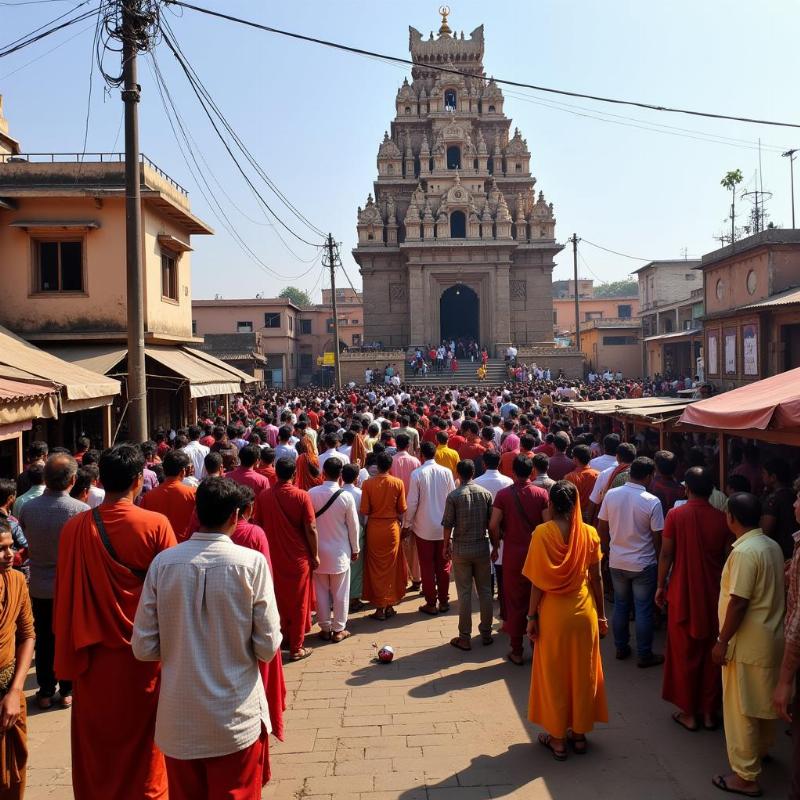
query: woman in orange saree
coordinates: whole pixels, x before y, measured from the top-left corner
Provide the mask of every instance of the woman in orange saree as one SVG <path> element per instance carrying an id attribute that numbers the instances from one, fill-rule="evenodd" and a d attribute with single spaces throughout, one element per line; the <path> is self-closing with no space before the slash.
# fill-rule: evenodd
<path id="1" fill-rule="evenodd" d="M 556 760 L 567 759 L 567 740 L 576 754 L 584 754 L 587 748 L 586 733 L 592 730 L 595 722 L 608 722 L 608 713 L 599 643 L 599 638 L 607 633 L 600 563 L 601 559 L 600 539 L 595 529 L 582 521 L 577 491 L 573 484 L 561 479 L 550 490 L 551 521 L 541 524 L 534 530 L 523 573 L 532 583 L 527 632 L 530 639 L 535 642 L 528 712 L 529 720 L 546 730 L 538 738 L 539 743 L 548 748 Z"/>
<path id="2" fill-rule="evenodd" d="M 318 457 L 315 448 L 308 437 L 302 437 L 298 442 L 296 446 L 297 451 L 295 484 L 301 489 L 305 491 L 315 486 L 321 485 L 323 481 Z"/>

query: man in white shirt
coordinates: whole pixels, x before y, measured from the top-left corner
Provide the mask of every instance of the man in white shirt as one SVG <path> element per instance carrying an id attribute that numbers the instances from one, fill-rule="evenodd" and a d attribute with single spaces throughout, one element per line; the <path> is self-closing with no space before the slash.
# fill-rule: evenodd
<path id="1" fill-rule="evenodd" d="M 474 483 L 488 490 L 494 500 L 499 490 L 513 484 L 513 480 L 499 472 L 500 454 L 496 451 L 492 450 L 483 453 L 484 472 L 481 476 L 475 479 Z M 497 557 L 493 563 L 493 572 L 497 585 L 497 593 L 500 605 L 500 618 L 505 620 L 505 612 L 502 580 L 503 544 L 501 539 L 498 549 Z"/>
<path id="2" fill-rule="evenodd" d="M 194 467 L 193 475 L 200 481 L 207 476 L 204 464 L 205 457 L 210 452 L 210 448 L 199 443 L 202 432 L 199 426 L 195 425 L 190 425 L 187 432 L 189 443 L 182 449 L 189 457 Z"/>
<path id="3" fill-rule="evenodd" d="M 295 461 L 298 454 L 295 445 L 298 439 L 292 435 L 292 427 L 288 425 L 283 425 L 279 428 L 278 435 L 278 444 L 276 448 L 276 462 L 281 458 L 287 457 Z"/>
<path id="4" fill-rule="evenodd" d="M 616 457 L 617 448 L 620 442 L 620 438 L 618 434 L 607 434 L 603 440 L 603 454 L 591 459 L 589 463 L 590 468 L 601 472 L 610 467 L 615 466 L 617 462 Z"/>
<path id="5" fill-rule="evenodd" d="M 652 652 L 654 599 L 657 581 L 657 563 L 664 521 L 661 501 L 647 490 L 655 469 L 654 462 L 650 458 L 638 457 L 630 465 L 630 479 L 623 486 L 610 489 L 603 499 L 599 514 L 598 530 L 605 549 L 609 550 L 609 564 L 614 590 L 614 611 L 612 625 L 616 649 L 616 657 L 621 660 L 630 657 L 630 622 L 631 600 L 635 609 L 635 622 L 637 657 L 637 666 L 643 668 L 663 664 L 664 656 Z"/>
<path id="6" fill-rule="evenodd" d="M 423 442 L 420 449 L 423 463 L 411 473 L 407 502 L 407 509 L 404 519 L 404 536 L 414 535 L 418 554 L 425 604 L 419 608 L 420 612 L 431 615 L 449 610 L 450 561 L 445 558 L 444 551 L 442 520 L 448 494 L 455 488 L 452 470 L 435 463 L 436 445 L 432 442 Z"/>
<path id="7" fill-rule="evenodd" d="M 131 641 L 134 656 L 141 661 L 161 661 L 161 681 L 155 732 L 155 743 L 165 755 L 170 797 L 178 799 L 208 800 L 232 796 L 259 797 L 262 787 L 264 750 L 271 727 L 266 697 L 259 669 L 259 660 L 268 662 L 277 654 L 281 641 L 280 622 L 269 565 L 260 552 L 233 544 L 229 538 L 237 526 L 240 495 L 237 485 L 228 478 L 209 478 L 197 488 L 196 506 L 200 529 L 186 542 L 162 552 L 150 564 L 137 611 Z"/>
<path id="8" fill-rule="evenodd" d="M 359 558 L 359 520 L 353 495 L 338 486 L 344 464 L 338 458 L 329 458 L 323 466 L 324 482 L 319 486 L 313 487 L 308 491 L 315 512 L 318 535 L 318 553 L 320 564 L 314 572 L 314 584 L 316 597 L 317 619 L 321 629 L 320 638 L 337 643 L 350 636 L 350 632 L 346 630 L 350 596 L 350 564 Z M 334 616 L 331 621 L 331 607 Z"/>
<path id="9" fill-rule="evenodd" d="M 337 450 L 338 440 L 336 433 L 329 433 L 324 436 L 322 441 L 326 449 L 320 453 L 318 457 L 319 461 L 319 465 L 322 470 L 326 461 L 330 458 L 335 458 L 339 460 L 343 463 L 347 463 L 347 458 Z"/>

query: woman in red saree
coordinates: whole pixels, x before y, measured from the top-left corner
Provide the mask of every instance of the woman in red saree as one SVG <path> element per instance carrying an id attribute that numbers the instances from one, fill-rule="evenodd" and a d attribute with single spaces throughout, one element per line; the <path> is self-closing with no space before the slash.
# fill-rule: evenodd
<path id="1" fill-rule="evenodd" d="M 284 738 L 284 727 L 283 714 L 286 708 L 286 689 L 280 649 L 270 662 L 258 662 L 267 700 L 273 735 L 281 742 Z M 239 520 L 231 539 L 236 544 L 262 553 L 268 562 L 271 573 L 273 572 L 268 542 L 264 530 L 250 521 L 253 514 L 255 495 L 250 487 L 239 485 L 241 495 Z M 269 782 L 271 775 L 268 750 L 269 746 L 267 737 L 266 754 L 262 786 Z"/>
<path id="2" fill-rule="evenodd" d="M 304 436 L 297 443 L 296 448 L 299 455 L 296 460 L 296 469 L 295 484 L 301 489 L 306 491 L 314 486 L 322 485 L 323 480 L 318 457 L 314 446 L 309 437 Z"/>
<path id="3" fill-rule="evenodd" d="M 595 529 L 582 522 L 577 490 L 572 483 L 561 480 L 552 487 L 549 495 L 551 519 L 534 530 L 523 573 L 532 583 L 527 632 L 530 639 L 535 642 L 528 711 L 529 720 L 546 730 L 538 738 L 539 743 L 551 750 L 555 760 L 566 760 L 568 739 L 577 755 L 586 751 L 586 735 L 597 721 L 608 722 L 608 713 L 599 641 L 608 631 L 600 570 L 601 551 L 599 537 Z"/>

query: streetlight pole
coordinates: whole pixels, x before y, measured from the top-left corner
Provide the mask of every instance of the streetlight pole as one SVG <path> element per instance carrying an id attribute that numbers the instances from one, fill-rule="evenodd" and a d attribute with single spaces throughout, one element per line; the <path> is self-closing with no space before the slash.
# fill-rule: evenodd
<path id="1" fill-rule="evenodd" d="M 575 328 L 575 343 L 577 351 L 581 351 L 580 317 L 579 302 L 578 268 L 577 263 L 577 246 L 579 239 L 574 232 L 570 240 L 573 246 L 574 287 Z"/>
<path id="2" fill-rule="evenodd" d="M 790 184 L 791 202 L 792 224 L 793 229 L 796 227 L 795 222 L 795 203 L 794 192 L 793 169 L 793 163 L 795 159 L 795 153 L 797 153 L 799 148 L 793 148 L 782 153 L 782 157 L 788 157 L 790 165 Z"/>

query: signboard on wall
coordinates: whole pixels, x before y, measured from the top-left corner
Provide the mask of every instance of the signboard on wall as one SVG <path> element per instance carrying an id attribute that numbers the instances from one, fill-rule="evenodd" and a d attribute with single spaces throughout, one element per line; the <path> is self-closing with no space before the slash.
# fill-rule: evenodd
<path id="1" fill-rule="evenodd" d="M 743 371 L 744 375 L 753 376 L 758 376 L 759 372 L 758 365 L 758 330 L 756 324 L 747 324 L 742 327 L 743 343 Z"/>
<path id="2" fill-rule="evenodd" d="M 718 335 L 717 331 L 709 331 L 708 336 L 708 371 L 710 375 L 714 375 L 719 374 L 718 349 Z"/>
<path id="3" fill-rule="evenodd" d="M 725 331 L 724 342 L 725 374 L 736 374 L 736 331 Z"/>

